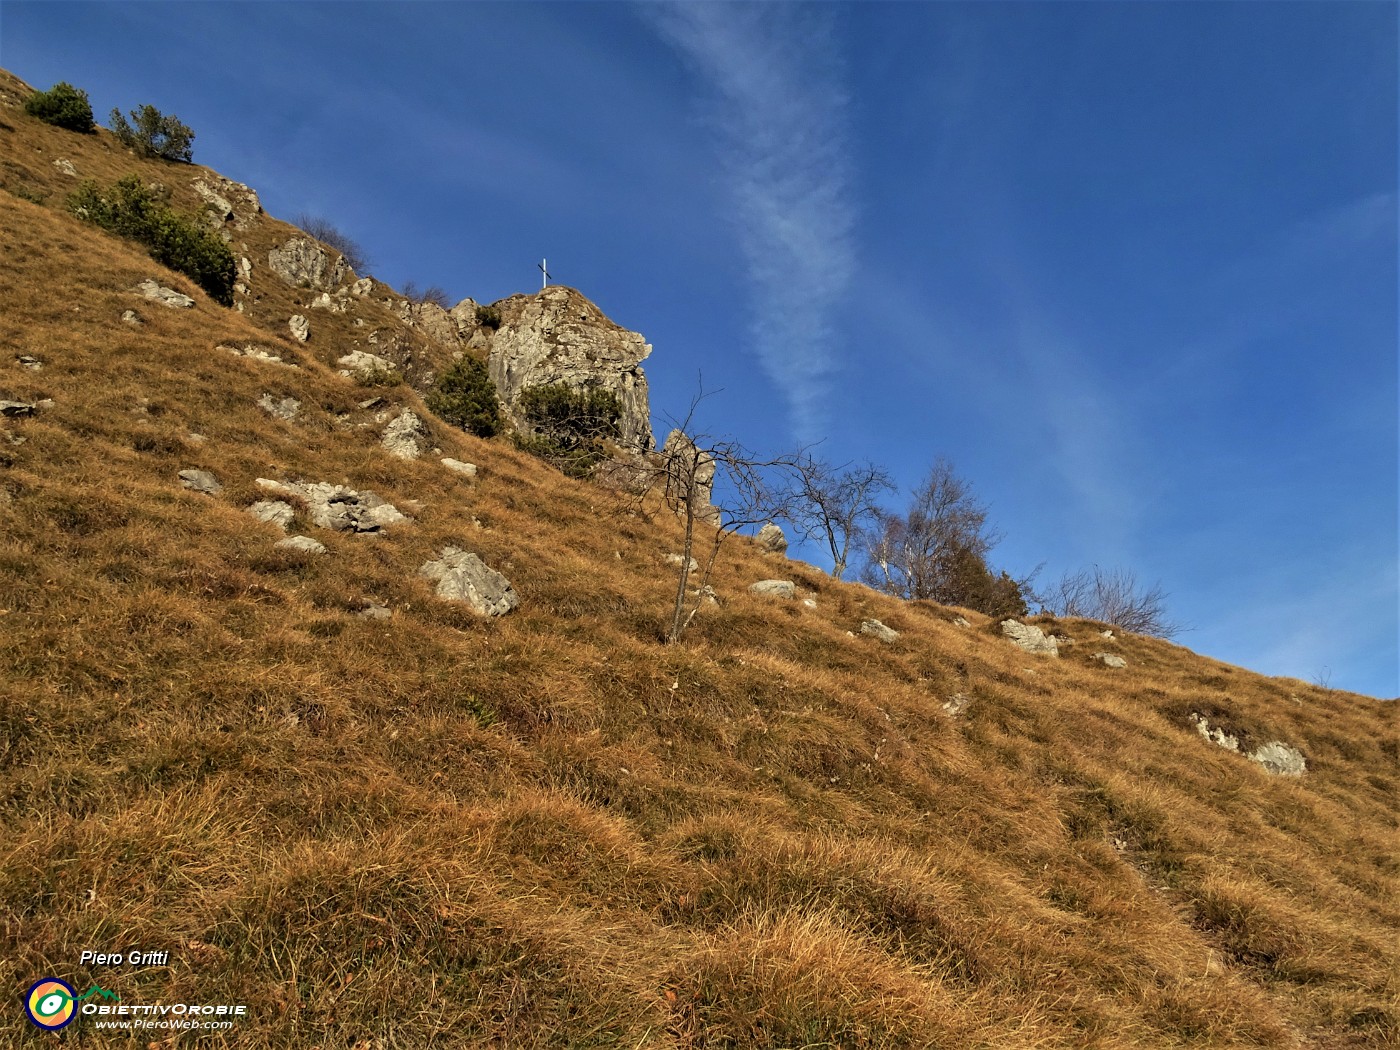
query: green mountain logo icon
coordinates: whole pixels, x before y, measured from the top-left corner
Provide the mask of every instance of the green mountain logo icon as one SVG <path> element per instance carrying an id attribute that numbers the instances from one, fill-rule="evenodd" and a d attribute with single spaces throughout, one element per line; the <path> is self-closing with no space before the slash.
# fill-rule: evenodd
<path id="1" fill-rule="evenodd" d="M 119 1001 L 119 996 L 114 992 L 102 988 L 94 984 L 86 991 L 77 997 L 79 1001 L 84 1000 L 94 995 L 96 995 L 104 999 L 114 1001 Z"/>

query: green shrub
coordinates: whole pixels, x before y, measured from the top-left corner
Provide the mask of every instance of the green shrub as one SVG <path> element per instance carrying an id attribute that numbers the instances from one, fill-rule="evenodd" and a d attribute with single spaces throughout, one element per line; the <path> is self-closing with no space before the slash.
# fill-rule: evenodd
<path id="1" fill-rule="evenodd" d="M 619 436 L 622 407 L 617 395 L 610 391 L 591 388 L 576 390 L 562 383 L 525 388 L 521 393 L 518 405 L 531 432 L 517 437 L 519 447 L 551 463 L 571 477 L 587 477 L 607 455 L 604 443 Z"/>
<path id="2" fill-rule="evenodd" d="M 403 374 L 396 369 L 376 366 L 358 372 L 355 377 L 357 385 L 363 387 L 388 387 L 400 385 L 404 380 Z"/>
<path id="3" fill-rule="evenodd" d="M 476 323 L 480 326 L 498 330 L 502 322 L 500 310 L 492 306 L 480 305 L 476 307 L 475 316 Z"/>
<path id="4" fill-rule="evenodd" d="M 166 194 L 145 186 L 137 175 L 128 175 L 105 191 L 89 179 L 67 198 L 68 207 L 76 215 L 104 229 L 143 244 L 155 260 L 190 277 L 216 301 L 227 306 L 232 304 L 236 269 L 233 254 L 217 235 L 201 227 L 196 219 L 176 213 L 168 207 Z"/>
<path id="5" fill-rule="evenodd" d="M 86 133 L 92 131 L 95 127 L 92 110 L 87 93 L 65 82 L 60 82 L 48 91 L 36 92 L 27 99 L 24 107 L 26 112 L 49 124 L 69 130 Z"/>
<path id="6" fill-rule="evenodd" d="M 192 157 L 192 143 L 196 135 L 189 127 L 182 124 L 174 114 L 166 116 L 153 106 L 147 104 L 129 112 L 134 123 L 129 123 L 118 109 L 113 108 L 109 121 L 110 128 L 122 144 L 133 149 L 141 156 L 191 163 Z"/>
<path id="7" fill-rule="evenodd" d="M 426 398 L 427 407 L 445 421 L 480 437 L 492 437 L 500 430 L 500 412 L 496 389 L 484 364 L 469 356 L 465 356 L 441 375 L 434 389 Z"/>

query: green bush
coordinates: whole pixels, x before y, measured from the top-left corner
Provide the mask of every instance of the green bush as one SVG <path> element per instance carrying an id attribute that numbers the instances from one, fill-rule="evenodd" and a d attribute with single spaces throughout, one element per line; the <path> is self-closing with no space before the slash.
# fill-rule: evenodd
<path id="1" fill-rule="evenodd" d="M 492 437 L 500 430 L 500 412 L 496 389 L 484 364 L 469 356 L 465 356 L 441 375 L 434 389 L 426 398 L 427 407 L 445 421 L 480 437 Z"/>
<path id="2" fill-rule="evenodd" d="M 232 305 L 236 269 L 233 254 L 217 235 L 201 227 L 196 219 L 176 213 L 168 207 L 166 194 L 145 186 L 137 175 L 128 175 L 105 191 L 89 179 L 68 197 L 67 206 L 76 215 L 104 229 L 143 244 L 155 260 L 190 277 L 216 301 L 226 306 Z"/>
<path id="3" fill-rule="evenodd" d="M 478 325 L 496 330 L 500 327 L 502 320 L 499 309 L 492 306 L 478 305 L 475 311 L 475 320 Z"/>
<path id="4" fill-rule="evenodd" d="M 134 123 L 129 123 L 118 109 L 113 108 L 109 121 L 110 128 L 122 144 L 143 156 L 189 163 L 192 159 L 192 143 L 196 135 L 189 127 L 182 124 L 174 114 L 166 116 L 153 106 L 147 104 L 129 112 Z"/>
<path id="5" fill-rule="evenodd" d="M 606 456 L 605 441 L 619 437 L 622 407 L 617 395 L 610 391 L 591 388 L 576 390 L 562 383 L 525 388 L 521 393 L 518 404 L 530 432 L 517 438 L 518 447 L 551 463 L 571 477 L 587 477 Z"/>
<path id="6" fill-rule="evenodd" d="M 65 82 L 60 82 L 47 92 L 36 92 L 27 99 L 24 107 L 26 112 L 49 124 L 77 132 L 90 133 L 95 127 L 92 110 L 87 93 Z"/>

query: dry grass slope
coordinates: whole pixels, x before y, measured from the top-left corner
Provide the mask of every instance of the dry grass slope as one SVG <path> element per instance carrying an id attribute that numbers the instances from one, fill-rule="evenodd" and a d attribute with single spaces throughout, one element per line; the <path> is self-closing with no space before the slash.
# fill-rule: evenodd
<path id="1" fill-rule="evenodd" d="M 1076 642 L 1058 661 L 1024 655 L 973 612 L 897 602 L 796 564 L 782 567 L 819 606 L 755 599 L 745 587 L 777 569 L 746 542 L 727 546 L 715 581 L 724 603 L 701 614 L 684 646 L 661 645 L 679 525 L 662 512 L 628 517 L 604 490 L 568 480 L 509 448 L 433 424 L 442 453 L 481 465 L 477 480 L 384 454 L 360 389 L 327 366 L 359 336 L 349 317 L 324 316 L 305 347 L 284 337 L 299 291 L 262 284 L 248 313 L 226 310 L 137 250 L 66 215 L 56 157 L 108 182 L 133 169 L 184 194 L 199 169 L 135 160 L 109 139 L 53 129 L 0 105 L 0 398 L 55 401 L 35 417 L 0 421 L 0 978 L 11 1005 L 42 974 L 116 986 L 126 1002 L 182 999 L 248 1003 L 250 1019 L 199 1045 L 261 1048 L 574 1047 L 736 1048 L 1385 1047 L 1400 1038 L 1395 706 L 1221 664 L 1149 637 L 1103 641 L 1094 622 L 1046 623 Z M 279 532 L 246 516 L 259 477 L 347 482 L 413 511 L 415 520 L 372 538 L 313 531 L 331 550 L 319 558 L 274 549 Z M 414 570 L 447 543 L 473 550 L 516 583 L 521 609 L 489 623 L 437 598 Z M 1188 720 L 1195 711 L 1251 740 L 1285 739 L 1307 755 L 1306 777 L 1277 777 L 1202 740 Z M 169 949 L 170 965 L 117 973 L 77 966 L 83 948 Z M 149 276 L 196 298 L 193 311 L 149 306 L 130 289 Z M 300 371 L 232 356 L 219 345 L 273 345 Z M 226 486 L 216 498 L 180 487 L 182 467 L 210 469 Z M 296 421 L 274 421 L 254 404 L 265 392 L 303 402 Z M 893 646 L 849 633 L 870 615 L 903 632 Z M 254 257 L 289 231 L 266 217 L 246 233 Z M 0 1046 L 26 1040 L 27 1022 L 5 1007 Z M 428 415 L 407 385 L 373 392 Z M 425 367 L 439 367 L 441 350 L 409 331 Z M 1107 647 L 1130 662 L 1114 671 L 1091 659 Z M 394 610 L 388 622 L 353 615 L 372 602 Z M 76 1045 L 100 1045 L 80 1020 L 66 1035 Z M 388 326 L 388 306 L 366 302 L 361 315 Z M 958 718 L 941 708 L 956 693 L 970 700 Z M 22 97 L 24 86 L 6 78 L 0 102 Z"/>

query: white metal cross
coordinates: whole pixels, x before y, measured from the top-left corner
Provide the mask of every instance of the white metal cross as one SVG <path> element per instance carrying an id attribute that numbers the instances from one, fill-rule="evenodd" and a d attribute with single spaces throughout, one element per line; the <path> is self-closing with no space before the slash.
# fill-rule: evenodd
<path id="1" fill-rule="evenodd" d="M 547 259 L 542 259 L 542 261 L 538 266 L 542 273 L 542 291 L 547 287 L 550 275 L 547 270 Z"/>

